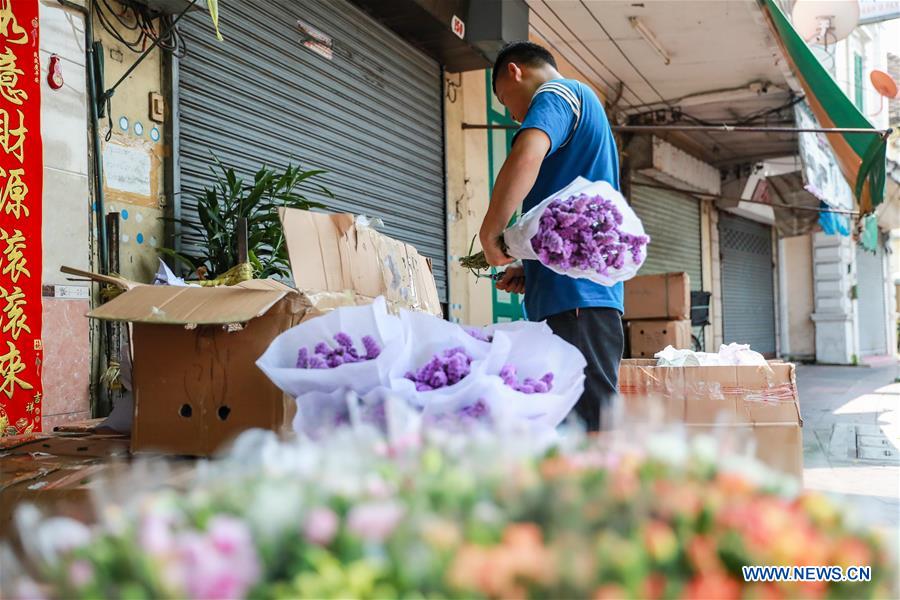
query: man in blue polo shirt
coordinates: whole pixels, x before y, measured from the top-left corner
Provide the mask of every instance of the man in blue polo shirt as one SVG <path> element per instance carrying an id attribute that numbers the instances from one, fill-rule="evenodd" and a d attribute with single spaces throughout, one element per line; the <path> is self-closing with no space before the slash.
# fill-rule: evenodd
<path id="1" fill-rule="evenodd" d="M 507 265 L 514 261 L 502 252 L 498 242 L 501 233 L 519 206 L 526 211 L 580 176 L 592 181 L 604 180 L 619 189 L 619 169 L 617 148 L 602 104 L 590 88 L 579 81 L 566 79 L 557 71 L 555 59 L 545 48 L 530 42 L 516 42 L 505 46 L 496 59 L 493 72 L 493 91 L 520 126 L 510 152 L 496 179 L 489 207 L 480 231 L 480 239 L 488 262 L 495 266 Z M 533 321 L 545 320 L 555 333 L 581 350 L 587 361 L 585 391 L 574 409 L 590 430 L 607 429 L 611 423 L 611 403 L 617 392 L 618 370 L 624 347 L 624 337 L 621 316 L 623 309 L 623 287 L 621 283 L 609 287 L 555 273 L 534 260 L 526 260 L 523 267 L 510 266 L 497 284 L 498 289 L 525 294 L 526 316 Z"/>

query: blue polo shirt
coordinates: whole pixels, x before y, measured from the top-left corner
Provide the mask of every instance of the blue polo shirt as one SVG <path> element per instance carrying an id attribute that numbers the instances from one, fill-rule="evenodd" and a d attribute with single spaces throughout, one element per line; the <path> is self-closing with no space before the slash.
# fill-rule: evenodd
<path id="1" fill-rule="evenodd" d="M 532 128 L 544 131 L 551 141 L 551 147 L 542 164 L 537 180 L 522 204 L 524 213 L 580 176 L 592 181 L 604 180 L 619 190 L 619 168 L 617 148 L 603 106 L 594 92 L 584 84 L 574 80 L 560 79 L 544 83 L 536 92 L 519 131 Z M 540 321 L 557 314 L 578 308 L 595 307 L 614 308 L 623 313 L 623 283 L 608 287 L 587 280 L 560 275 L 543 266 L 536 260 L 523 260 L 526 279 L 525 306 L 527 317 L 533 321 Z"/>

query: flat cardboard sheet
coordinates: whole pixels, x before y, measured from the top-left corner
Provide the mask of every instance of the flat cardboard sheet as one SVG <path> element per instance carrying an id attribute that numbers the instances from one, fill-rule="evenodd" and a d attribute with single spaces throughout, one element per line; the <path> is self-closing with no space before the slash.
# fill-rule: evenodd
<path id="1" fill-rule="evenodd" d="M 414 247 L 379 233 L 369 226 L 356 226 L 354 217 L 349 214 L 327 214 L 291 209 L 281 209 L 280 214 L 285 234 L 295 285 L 302 292 L 322 298 L 330 298 L 332 304 L 338 305 L 353 298 L 370 301 L 383 295 L 392 308 L 406 308 L 440 315 L 441 309 L 430 264 Z"/>
<path id="2" fill-rule="evenodd" d="M 696 431 L 707 431 L 722 427 L 740 429 L 750 433 L 755 440 L 757 457 L 773 468 L 802 478 L 802 422 L 793 364 L 774 361 L 764 366 L 656 367 L 656 360 L 631 359 L 622 361 L 619 372 L 620 393 L 623 398 L 628 420 L 638 423 L 681 423 Z"/>
<path id="3" fill-rule="evenodd" d="M 92 311 L 89 316 L 96 319 L 145 323 L 188 325 L 243 323 L 263 315 L 284 297 L 297 293 L 288 286 L 269 280 L 254 280 L 234 286 L 213 288 L 193 287 L 159 286 L 144 285 L 133 288 Z"/>

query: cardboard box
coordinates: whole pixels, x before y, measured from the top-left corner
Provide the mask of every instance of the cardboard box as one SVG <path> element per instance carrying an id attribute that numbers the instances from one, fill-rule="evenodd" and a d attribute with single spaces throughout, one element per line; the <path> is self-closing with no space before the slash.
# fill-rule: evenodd
<path id="1" fill-rule="evenodd" d="M 687 272 L 637 276 L 625 282 L 624 287 L 624 302 L 625 308 L 624 319 L 629 320 L 663 319 L 668 320 L 690 319 L 690 280 Z"/>
<path id="2" fill-rule="evenodd" d="M 682 423 L 692 432 L 708 432 L 723 429 L 736 435 L 744 435 L 754 441 L 756 457 L 773 469 L 801 478 L 803 469 L 802 421 L 793 364 L 773 361 L 766 366 L 655 367 L 656 360 L 627 359 L 620 362 L 619 385 L 627 421 L 639 424 L 657 424 Z"/>
<path id="3" fill-rule="evenodd" d="M 375 297 L 384 296 L 392 310 L 407 308 L 441 315 L 436 287 L 429 263 L 413 248 L 366 227 L 358 227 L 352 215 L 334 215 L 282 209 L 281 216 L 297 290 L 273 280 L 252 280 L 235 286 L 213 288 L 136 285 L 88 314 L 95 319 L 132 322 L 134 417 L 131 447 L 133 452 L 161 452 L 201 456 L 210 455 L 247 428 L 264 428 L 285 433 L 290 429 L 295 405 L 254 364 L 277 335 L 302 321 L 338 307 L 370 303 Z"/>
<path id="4" fill-rule="evenodd" d="M 662 321 L 658 320 L 629 321 L 629 338 L 630 356 L 634 358 L 653 358 L 655 354 L 670 345 L 680 349 L 692 347 L 691 334 L 692 336 L 691 324 L 689 320 Z"/>

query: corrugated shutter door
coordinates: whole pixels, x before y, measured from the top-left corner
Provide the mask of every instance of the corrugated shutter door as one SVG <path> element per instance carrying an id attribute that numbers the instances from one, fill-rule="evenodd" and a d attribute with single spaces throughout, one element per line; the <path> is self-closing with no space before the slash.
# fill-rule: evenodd
<path id="1" fill-rule="evenodd" d="M 191 196 L 211 181 L 211 153 L 248 176 L 264 164 L 282 166 L 291 161 L 330 172 L 319 180 L 338 196 L 327 202 L 330 210 L 380 217 L 385 222 L 384 233 L 414 245 L 425 256 L 431 257 L 441 299 L 446 300 L 446 246 L 441 66 L 344 0 L 231 0 L 221 8 L 223 42 L 216 42 L 205 10 L 185 18 L 182 28 L 188 42 L 188 56 L 179 61 L 180 182 L 182 215 L 192 218 L 197 212 Z M 304 47 L 297 19 L 333 38 L 333 56 L 330 60 Z M 189 251 L 192 240 L 186 239 L 185 249 Z"/>
<path id="2" fill-rule="evenodd" d="M 639 273 L 639 275 L 672 272 L 688 272 L 692 290 L 702 290 L 702 251 L 700 205 L 698 201 L 679 193 L 640 186 L 645 179 L 635 177 L 631 190 L 631 204 L 636 213 L 641 219 L 646 232 L 651 238 L 647 258 Z"/>
<path id="3" fill-rule="evenodd" d="M 856 254 L 858 301 L 860 355 L 865 356 L 887 354 L 886 326 L 885 277 L 883 267 L 884 256 L 882 246 L 878 244 L 876 253 L 869 252 L 857 245 Z"/>
<path id="4" fill-rule="evenodd" d="M 776 349 L 772 241 L 770 227 L 744 218 L 721 212 L 719 216 L 719 225 L 723 306 L 723 332 L 725 344 L 735 342 L 750 345 L 753 350 L 768 355 L 775 355 Z"/>

